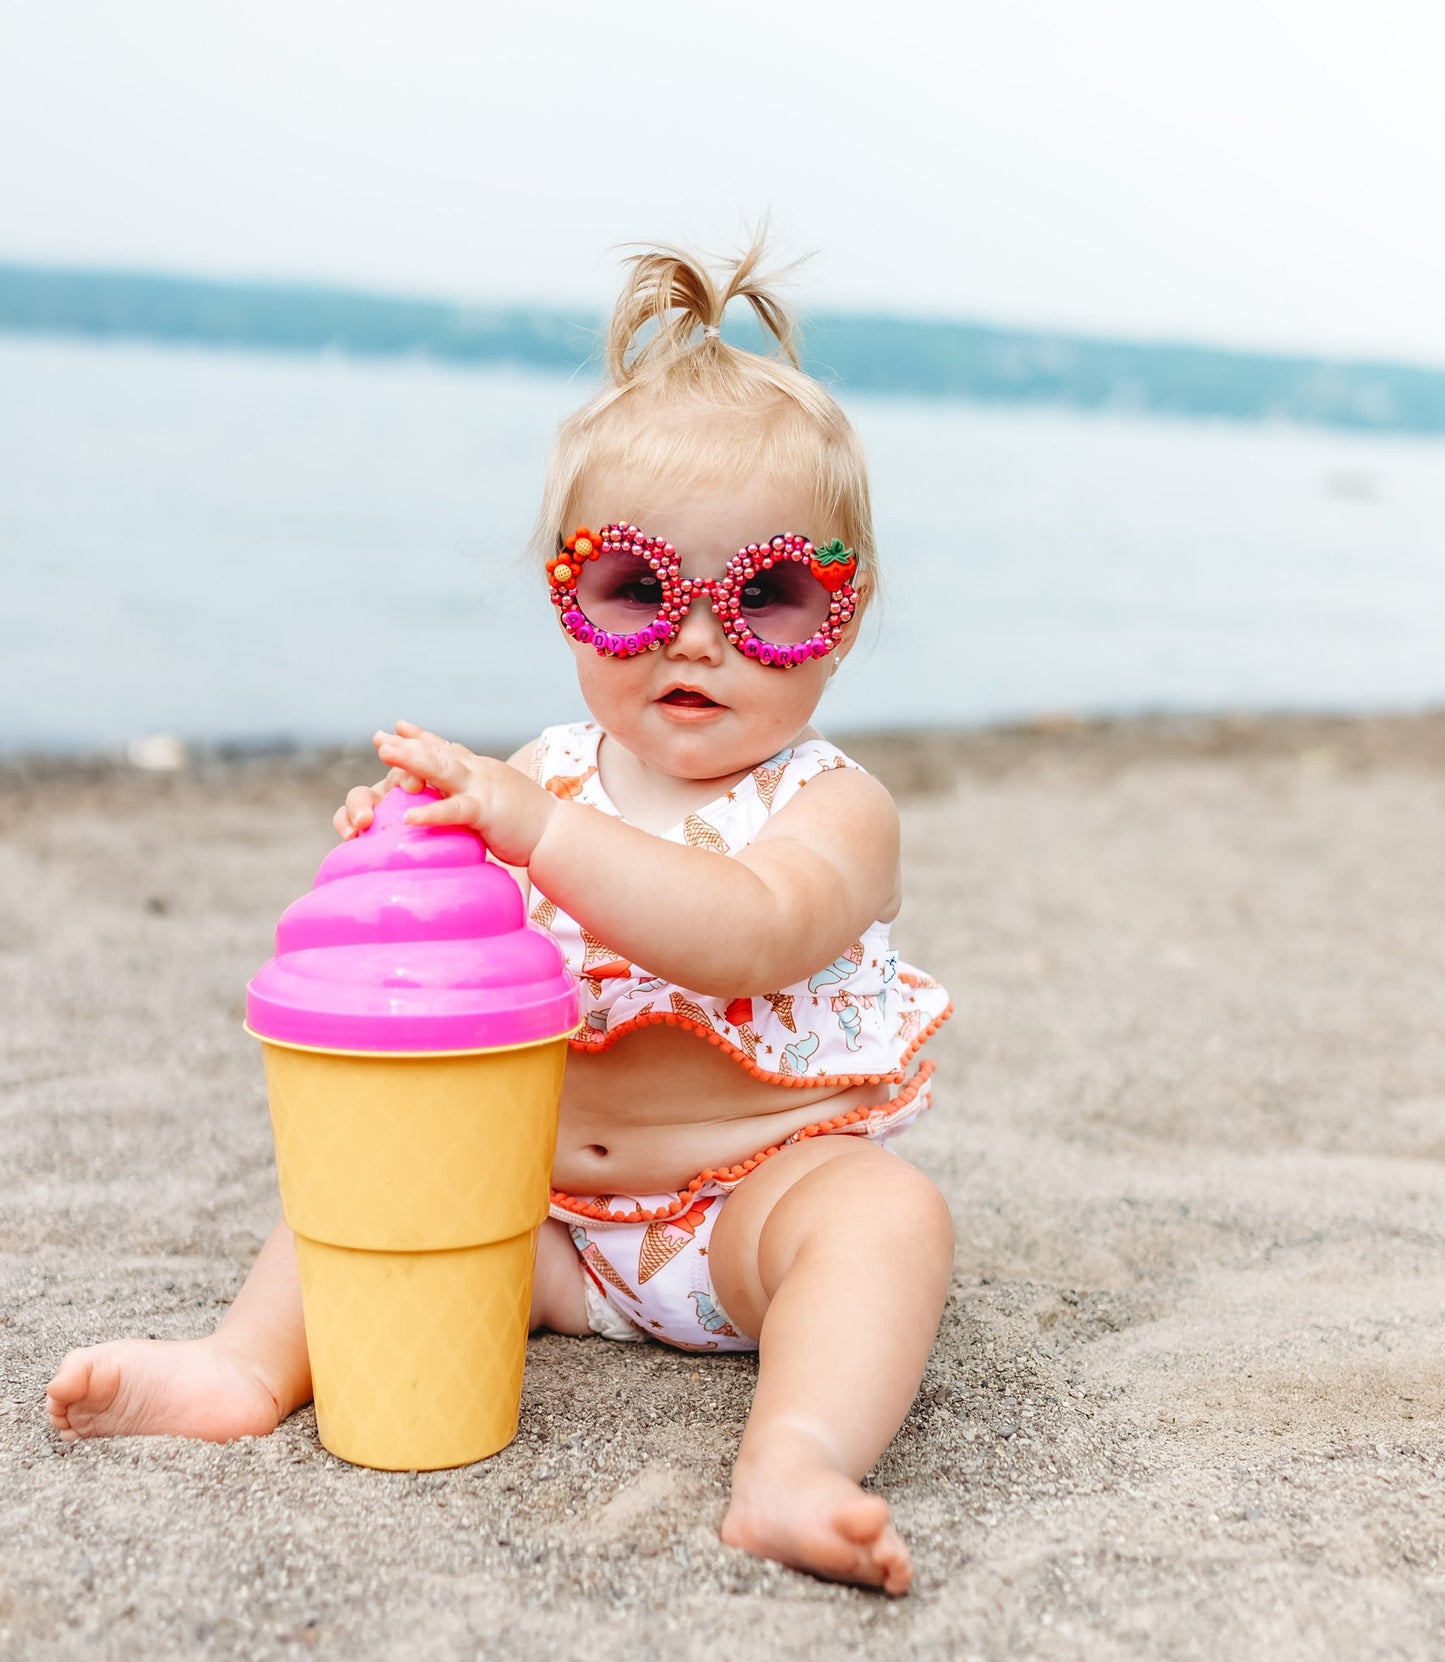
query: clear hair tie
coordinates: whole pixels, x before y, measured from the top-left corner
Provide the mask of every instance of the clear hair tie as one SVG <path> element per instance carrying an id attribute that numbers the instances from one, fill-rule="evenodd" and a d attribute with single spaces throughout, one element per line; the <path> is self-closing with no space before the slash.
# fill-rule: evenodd
<path id="1" fill-rule="evenodd" d="M 704 325 L 702 332 L 703 339 L 712 338 L 721 339 L 721 333 L 720 327 L 712 325 Z"/>

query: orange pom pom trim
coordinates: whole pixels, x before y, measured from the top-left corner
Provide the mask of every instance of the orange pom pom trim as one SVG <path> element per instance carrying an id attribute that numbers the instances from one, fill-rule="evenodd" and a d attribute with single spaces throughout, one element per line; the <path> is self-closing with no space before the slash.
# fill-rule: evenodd
<path id="1" fill-rule="evenodd" d="M 866 1084 L 901 1083 L 908 1077 L 906 1064 L 951 1015 L 954 1007 L 951 1003 L 918 1034 L 901 1055 L 897 1067 L 885 1073 L 855 1074 L 795 1074 L 769 1070 L 759 1066 L 753 1058 L 710 1025 L 676 1012 L 653 1011 L 642 1014 L 602 1033 L 585 1027 L 568 1041 L 572 1051 L 587 1054 L 602 1054 L 624 1036 L 646 1027 L 660 1024 L 683 1029 L 715 1045 L 753 1077 L 780 1086 L 798 1088 L 825 1086 L 848 1087 Z"/>

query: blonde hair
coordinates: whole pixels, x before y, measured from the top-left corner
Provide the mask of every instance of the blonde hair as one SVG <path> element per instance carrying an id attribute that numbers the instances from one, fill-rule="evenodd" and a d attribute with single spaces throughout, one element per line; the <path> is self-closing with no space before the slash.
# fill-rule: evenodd
<path id="1" fill-rule="evenodd" d="M 857 435 L 835 398 L 800 367 L 792 317 L 772 287 L 785 273 L 760 276 L 766 238 L 761 233 L 730 266 L 715 274 L 701 259 L 675 247 L 659 246 L 628 257 L 624 285 L 607 330 L 606 384 L 594 398 L 563 421 L 554 444 L 533 542 L 534 553 L 550 560 L 572 529 L 578 499 L 587 481 L 612 475 L 713 483 L 750 474 L 798 482 L 813 495 L 820 523 L 802 527 L 758 527 L 756 537 L 784 530 L 806 531 L 818 542 L 838 536 L 858 555 L 859 614 L 877 590 L 876 554 L 866 462 Z M 766 354 L 744 350 L 721 339 L 722 315 L 733 300 L 744 299 L 779 350 Z"/>

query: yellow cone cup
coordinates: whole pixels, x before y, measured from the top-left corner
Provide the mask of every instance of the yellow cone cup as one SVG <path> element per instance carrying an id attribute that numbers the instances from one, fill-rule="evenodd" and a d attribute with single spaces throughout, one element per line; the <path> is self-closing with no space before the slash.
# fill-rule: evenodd
<path id="1" fill-rule="evenodd" d="M 467 1055 L 388 1056 L 331 1052 L 263 1043 L 283 1213 L 295 1235 L 320 1440 L 332 1453 L 356 1464 L 395 1470 L 446 1468 L 482 1459 L 510 1443 L 518 1425 L 537 1231 L 546 1214 L 566 1039 Z"/>
<path id="2" fill-rule="evenodd" d="M 296 1238 L 306 1335 L 320 1438 L 329 1451 L 356 1464 L 394 1470 L 446 1468 L 485 1458 L 514 1438 L 519 1414 L 538 1227 L 546 1216 L 567 1042 L 578 1020 L 577 988 L 552 937 L 527 923 L 518 885 L 468 828 L 408 826 L 405 812 L 436 795 L 393 790 L 379 803 L 371 826 L 327 855 L 311 890 L 289 907 L 277 926 L 275 954 L 247 986 L 247 1026 L 262 1044 L 283 1213 Z"/>

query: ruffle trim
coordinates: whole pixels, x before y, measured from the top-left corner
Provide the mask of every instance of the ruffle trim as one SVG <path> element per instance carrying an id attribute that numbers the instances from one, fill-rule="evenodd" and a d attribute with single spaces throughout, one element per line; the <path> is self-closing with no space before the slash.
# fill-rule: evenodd
<path id="1" fill-rule="evenodd" d="M 902 1053 L 895 1068 L 886 1072 L 838 1074 L 794 1074 L 762 1069 L 746 1052 L 712 1027 L 675 1011 L 650 1011 L 635 1017 L 595 1039 L 574 1036 L 568 1041 L 571 1048 L 581 1054 L 602 1054 L 621 1038 L 635 1031 L 658 1024 L 682 1028 L 721 1050 L 753 1077 L 766 1082 L 787 1087 L 837 1086 L 841 1088 L 867 1084 L 902 1083 L 907 1077 L 906 1064 L 954 1012 L 951 1001 L 915 1038 Z"/>
<path id="2" fill-rule="evenodd" d="M 901 1117 L 902 1111 L 912 1107 L 932 1076 L 936 1065 L 931 1059 L 923 1061 L 901 1091 L 884 1104 L 865 1105 L 805 1127 L 731 1167 L 703 1169 L 668 1205 L 651 1209 L 635 1208 L 625 1212 L 613 1212 L 593 1198 L 572 1196 L 556 1189 L 550 1190 L 550 1205 L 565 1214 L 596 1222 L 626 1224 L 662 1222 L 686 1212 L 699 1190 L 708 1184 L 735 1185 L 783 1147 L 822 1135 L 858 1133 L 871 1116 L 880 1113 L 890 1119 Z"/>

